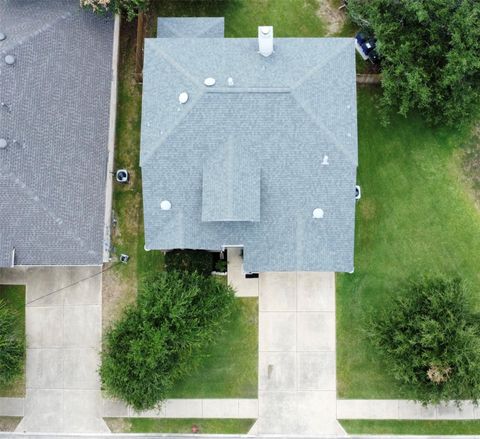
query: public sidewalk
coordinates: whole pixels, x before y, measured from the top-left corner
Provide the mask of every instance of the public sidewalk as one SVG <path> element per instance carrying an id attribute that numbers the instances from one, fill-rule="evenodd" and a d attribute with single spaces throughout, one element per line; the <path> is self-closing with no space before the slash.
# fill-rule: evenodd
<path id="1" fill-rule="evenodd" d="M 406 400 L 337 400 L 337 419 L 368 419 L 403 420 L 469 420 L 480 419 L 480 407 L 476 407 L 469 401 L 464 401 L 460 409 L 452 403 L 445 405 L 423 407 L 421 404 Z"/>

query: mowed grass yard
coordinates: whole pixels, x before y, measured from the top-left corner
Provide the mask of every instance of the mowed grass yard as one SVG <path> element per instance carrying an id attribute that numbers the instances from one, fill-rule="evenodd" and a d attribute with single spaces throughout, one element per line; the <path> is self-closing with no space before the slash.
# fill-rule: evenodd
<path id="1" fill-rule="evenodd" d="M 475 307 L 480 311 L 480 272 L 479 268 L 480 242 L 480 211 L 476 208 L 473 196 L 462 173 L 462 148 L 469 136 L 468 131 L 443 128 L 428 128 L 418 114 L 407 119 L 394 115 L 389 127 L 381 128 L 375 106 L 377 94 L 368 89 L 358 89 L 359 145 L 358 181 L 362 188 L 362 197 L 357 207 L 355 257 L 355 273 L 337 275 L 337 385 L 339 398 L 406 398 L 410 396 L 401 392 L 362 332 L 366 315 L 377 312 L 399 289 L 408 279 L 428 273 L 441 273 L 461 276 L 469 287 Z"/>
<path id="2" fill-rule="evenodd" d="M 0 299 L 4 301 L 8 307 L 16 313 L 17 319 L 16 319 L 18 327 L 25 338 L 25 286 L 21 285 L 0 285 Z M 0 385 L 0 397 L 25 397 L 25 370 L 23 374 L 17 378 L 14 382 L 8 385 Z M 6 418 L 7 425 L 11 425 L 12 418 Z M 0 425 L 3 425 L 3 419 Z"/>
<path id="3" fill-rule="evenodd" d="M 340 423 L 349 434 L 406 435 L 474 435 L 478 436 L 480 433 L 480 421 L 476 420 L 470 421 L 444 421 L 440 420 L 432 421 L 424 421 L 420 420 L 416 421 L 376 420 L 340 420 Z"/>
<path id="4" fill-rule="evenodd" d="M 153 29 L 156 29 L 156 18 L 160 16 L 220 16 L 225 17 L 225 37 L 256 37 L 258 33 L 258 26 L 267 24 L 274 26 L 275 35 L 279 37 L 298 37 L 323 36 L 325 32 L 325 24 L 318 15 L 319 0 L 190 0 L 153 0 L 152 7 L 151 20 L 154 24 L 150 35 L 155 35 Z"/>

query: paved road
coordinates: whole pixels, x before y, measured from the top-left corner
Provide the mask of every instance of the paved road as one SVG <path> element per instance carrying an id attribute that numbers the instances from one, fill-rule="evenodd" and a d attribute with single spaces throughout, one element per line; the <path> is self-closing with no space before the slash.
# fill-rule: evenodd
<path id="1" fill-rule="evenodd" d="M 24 406 L 24 418 L 16 429 L 20 432 L 45 432 L 100 433 L 109 431 L 101 416 L 102 403 L 98 376 L 99 352 L 101 344 L 101 275 L 94 276 L 102 269 L 98 267 L 30 267 L 10 270 L 0 270 L 0 283 L 11 283 L 26 284 L 26 322 L 27 344 L 26 371 L 26 394 Z M 55 294 L 49 294 L 58 290 Z"/>
<path id="2" fill-rule="evenodd" d="M 261 434 L 283 434 L 290 435 L 345 434 L 336 419 L 335 326 L 335 288 L 334 273 L 327 273 L 287 272 L 289 273 L 261 273 L 259 280 L 259 418 L 251 432 Z"/>

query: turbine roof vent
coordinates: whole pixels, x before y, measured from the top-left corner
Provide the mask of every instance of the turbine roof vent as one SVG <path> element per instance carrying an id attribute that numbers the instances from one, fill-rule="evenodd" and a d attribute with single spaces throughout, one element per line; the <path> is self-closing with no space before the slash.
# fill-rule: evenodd
<path id="1" fill-rule="evenodd" d="M 4 59 L 5 63 L 8 65 L 14 65 L 16 60 L 15 61 L 15 57 L 12 55 L 6 55 Z"/>
<path id="2" fill-rule="evenodd" d="M 323 209 L 319 208 L 315 208 L 313 211 L 313 218 L 316 219 L 320 219 L 324 217 L 324 213 Z"/>
<path id="3" fill-rule="evenodd" d="M 179 95 L 178 99 L 181 105 L 182 104 L 186 104 L 189 98 L 189 96 L 187 92 L 183 92 Z"/>
<path id="4" fill-rule="evenodd" d="M 167 200 L 162 200 L 160 204 L 160 205 L 161 210 L 170 210 L 172 206 L 171 207 L 171 202 Z"/>
<path id="5" fill-rule="evenodd" d="M 2 138 L 0 138 L 0 149 L 5 149 L 7 147 L 8 143 L 6 139 Z"/>

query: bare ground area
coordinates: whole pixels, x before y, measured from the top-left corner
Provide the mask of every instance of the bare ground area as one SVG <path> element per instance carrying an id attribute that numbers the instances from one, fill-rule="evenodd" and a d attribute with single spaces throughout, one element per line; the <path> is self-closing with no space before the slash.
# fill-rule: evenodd
<path id="1" fill-rule="evenodd" d="M 318 0 L 318 8 L 316 13 L 319 18 L 325 23 L 326 27 L 326 32 L 325 36 L 332 36 L 338 34 L 342 29 L 344 25 L 345 21 L 345 13 L 339 7 L 336 3 L 341 3 L 339 2 L 332 2 L 332 0 Z"/>
<path id="2" fill-rule="evenodd" d="M 104 330 L 115 320 L 119 317 L 121 312 L 125 306 L 134 302 L 136 295 L 136 277 L 128 277 L 122 276 L 119 272 L 112 269 L 104 273 L 103 277 L 102 310 L 102 326 Z"/>
<path id="3" fill-rule="evenodd" d="M 16 428 L 22 418 L 18 417 L 0 417 L 0 431 L 3 432 L 11 432 L 15 431 Z"/>

